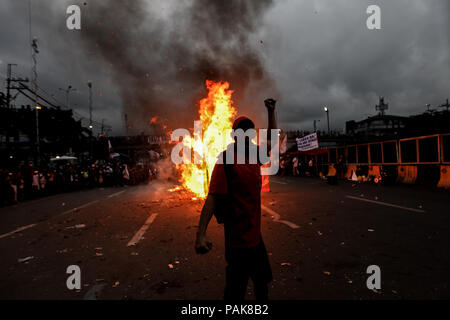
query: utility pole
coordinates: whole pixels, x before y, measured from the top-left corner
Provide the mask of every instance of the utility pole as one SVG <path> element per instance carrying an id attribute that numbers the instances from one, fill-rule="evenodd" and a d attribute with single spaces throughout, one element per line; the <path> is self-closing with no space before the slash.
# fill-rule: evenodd
<path id="1" fill-rule="evenodd" d="M 128 131 L 129 126 L 128 125 L 128 117 L 126 113 L 124 115 L 125 128 L 126 132 L 126 135 L 127 137 L 129 132 Z"/>
<path id="2" fill-rule="evenodd" d="M 450 106 L 449 103 L 449 99 L 446 99 L 446 103 L 443 104 L 438 107 L 442 107 L 447 109 L 445 110 L 449 111 Z"/>
<path id="3" fill-rule="evenodd" d="M 70 109 L 69 102 L 69 95 L 71 91 L 76 91 L 75 87 L 74 89 L 70 84 L 67 89 L 59 88 L 59 90 L 64 91 L 66 94 L 66 106 L 69 110 Z"/>
<path id="4" fill-rule="evenodd" d="M 9 63 L 7 66 L 7 90 L 6 101 L 7 109 L 11 109 L 11 89 L 16 89 L 12 87 L 11 88 L 11 83 L 14 82 L 20 82 L 18 83 L 24 82 L 28 82 L 28 79 L 16 78 L 12 78 L 12 66 L 17 66 L 17 64 L 13 64 Z M 6 131 L 6 139 L 7 145 L 9 142 L 11 125 L 9 125 Z"/>
<path id="5" fill-rule="evenodd" d="M 7 105 L 8 110 L 10 107 L 10 103 L 11 97 L 10 93 L 12 77 L 12 66 L 17 66 L 17 64 L 10 64 L 10 62 L 7 66 L 7 95 L 6 99 Z"/>
<path id="6" fill-rule="evenodd" d="M 18 78 L 13 78 L 12 75 L 12 66 L 17 66 L 17 64 L 8 64 L 7 67 L 7 94 L 6 99 L 7 107 L 10 108 L 11 108 L 11 90 L 17 89 L 17 87 L 12 87 L 12 83 L 18 82 L 19 84 L 23 82 L 27 82 L 29 81 L 28 79 Z"/>
<path id="7" fill-rule="evenodd" d="M 314 132 L 318 132 L 317 131 L 316 123 L 321 121 L 319 120 L 313 120 L 313 121 Z"/>
<path id="8" fill-rule="evenodd" d="M 42 108 L 38 105 L 37 82 L 38 78 L 37 71 L 37 55 L 39 52 L 36 38 L 34 38 L 31 44 L 32 50 L 33 67 L 32 68 L 33 76 L 32 85 L 33 83 L 34 97 L 34 104 L 36 115 L 36 145 L 37 161 L 38 166 L 40 162 L 40 148 L 39 125 L 39 110 Z"/>

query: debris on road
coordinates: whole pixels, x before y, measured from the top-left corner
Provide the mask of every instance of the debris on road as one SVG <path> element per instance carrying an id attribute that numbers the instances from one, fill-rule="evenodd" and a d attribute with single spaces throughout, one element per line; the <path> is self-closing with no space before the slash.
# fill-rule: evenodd
<path id="1" fill-rule="evenodd" d="M 29 261 L 35 258 L 33 257 L 35 256 L 30 256 L 23 258 L 19 258 L 18 261 L 18 263 L 21 263 Z"/>
<path id="2" fill-rule="evenodd" d="M 73 226 L 67 227 L 65 228 L 67 229 L 79 229 L 84 228 L 87 226 L 84 224 L 78 224 Z"/>

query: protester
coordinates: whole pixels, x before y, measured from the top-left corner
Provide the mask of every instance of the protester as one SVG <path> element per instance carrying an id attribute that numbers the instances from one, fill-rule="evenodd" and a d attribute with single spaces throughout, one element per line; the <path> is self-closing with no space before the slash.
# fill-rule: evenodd
<path id="1" fill-rule="evenodd" d="M 225 234 L 226 284 L 224 295 L 224 300 L 244 300 L 249 278 L 253 280 L 255 296 L 257 300 L 263 301 L 268 299 L 268 284 L 272 279 L 272 273 L 266 249 L 261 234 L 261 183 L 260 164 L 250 164 L 247 151 L 251 142 L 247 138 L 246 143 L 246 164 L 215 164 L 210 182 L 209 193 L 202 210 L 195 245 L 196 252 L 204 254 L 211 250 L 212 244 L 206 235 L 206 231 L 213 214 L 223 211 L 219 222 L 223 219 Z M 254 128 L 253 122 L 245 117 L 240 117 L 233 123 L 233 130 L 240 129 L 245 131 Z M 269 112 L 269 129 L 274 128 L 275 122 L 274 113 L 275 101 L 270 99 L 265 101 Z M 227 147 L 236 149 L 236 143 L 232 143 Z M 222 159 L 226 159 L 225 153 Z"/>
<path id="2" fill-rule="evenodd" d="M 151 180 L 148 173 L 152 171 L 149 166 L 134 167 L 116 162 L 106 162 L 102 164 L 93 163 L 89 164 L 84 163 L 76 164 L 67 163 L 63 164 L 44 164 L 40 167 L 35 167 L 32 163 L 8 170 L 0 169 L 0 206 L 9 205 L 38 197 L 50 195 L 62 192 L 67 192 L 87 188 L 121 186 L 128 184 L 136 185 Z M 115 171 L 111 168 L 116 168 Z"/>
<path id="3" fill-rule="evenodd" d="M 283 157 L 280 162 L 280 173 L 281 177 L 284 177 L 285 175 L 285 160 Z"/>
<path id="4" fill-rule="evenodd" d="M 294 177 L 298 175 L 299 175 L 298 166 L 298 160 L 297 156 L 294 156 L 292 160 L 293 171 L 293 175 Z"/>

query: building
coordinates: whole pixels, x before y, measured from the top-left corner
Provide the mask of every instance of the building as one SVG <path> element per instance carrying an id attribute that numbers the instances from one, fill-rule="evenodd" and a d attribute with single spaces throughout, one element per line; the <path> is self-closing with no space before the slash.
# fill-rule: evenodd
<path id="1" fill-rule="evenodd" d="M 386 115 L 385 112 L 388 108 L 388 104 L 384 103 L 384 97 L 380 97 L 379 104 L 376 106 L 376 110 L 379 111 L 378 115 L 370 117 L 364 120 L 358 122 L 353 120 L 346 122 L 346 134 L 358 138 L 365 138 L 394 137 L 401 133 L 406 128 L 407 122 L 407 117 L 390 115 Z"/>
<path id="2" fill-rule="evenodd" d="M 448 103 L 439 106 L 447 109 L 443 110 L 430 109 L 428 104 L 428 110 L 420 114 L 406 117 L 391 115 L 386 115 L 385 111 L 388 107 L 388 103 L 386 105 L 382 96 L 379 103 L 376 107 L 376 110 L 380 111 L 378 115 L 370 117 L 361 121 L 346 121 L 346 134 L 353 137 L 356 140 L 366 141 L 369 140 L 383 140 L 392 139 L 400 137 L 417 137 L 419 136 L 450 132 L 450 113 Z"/>

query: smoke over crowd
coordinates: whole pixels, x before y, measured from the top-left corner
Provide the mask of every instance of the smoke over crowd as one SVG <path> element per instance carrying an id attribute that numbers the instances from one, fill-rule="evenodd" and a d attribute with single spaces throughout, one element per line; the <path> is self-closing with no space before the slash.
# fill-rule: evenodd
<path id="1" fill-rule="evenodd" d="M 192 121 L 197 117 L 197 102 L 205 92 L 204 85 L 206 79 L 229 81 L 235 93 L 233 97 L 239 112 L 259 118 L 257 110 L 263 108 L 263 98 L 275 92 L 270 77 L 265 70 L 261 55 L 256 48 L 264 42 L 254 44 L 251 35 L 258 27 L 266 11 L 272 4 L 272 0 L 254 1 L 209 1 L 205 0 L 177 3 L 176 8 L 154 6 L 147 1 L 115 1 L 109 0 L 90 2 L 86 4 L 88 14 L 84 17 L 82 34 L 83 46 L 87 53 L 101 51 L 99 56 L 111 70 L 111 76 L 119 89 L 123 107 L 123 113 L 127 115 L 129 131 L 137 133 L 149 127 L 151 117 L 158 116 L 160 125 L 192 127 Z"/>

